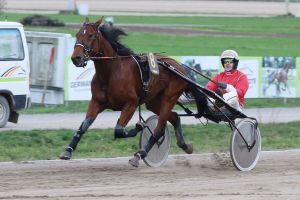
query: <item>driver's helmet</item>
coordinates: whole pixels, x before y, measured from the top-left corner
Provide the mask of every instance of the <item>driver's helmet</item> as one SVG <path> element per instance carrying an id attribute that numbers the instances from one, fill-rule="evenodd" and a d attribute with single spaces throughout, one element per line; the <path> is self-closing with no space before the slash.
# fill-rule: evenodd
<path id="1" fill-rule="evenodd" d="M 221 61 L 223 68 L 224 66 L 225 59 L 233 59 L 233 68 L 229 71 L 237 69 L 238 64 L 239 60 L 239 57 L 237 52 L 233 50 L 225 50 L 221 55 Z"/>

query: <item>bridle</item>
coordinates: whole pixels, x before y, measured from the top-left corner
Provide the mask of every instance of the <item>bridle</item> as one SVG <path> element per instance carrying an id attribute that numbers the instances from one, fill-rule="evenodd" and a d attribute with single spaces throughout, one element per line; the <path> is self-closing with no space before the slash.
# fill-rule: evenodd
<path id="1" fill-rule="evenodd" d="M 81 42 L 76 41 L 75 46 L 74 44 L 74 48 L 77 46 L 81 46 L 84 50 L 84 54 L 86 57 L 90 57 L 90 53 L 91 53 L 93 49 L 89 47 L 85 44 Z"/>
<path id="2" fill-rule="evenodd" d="M 84 23 L 81 31 L 81 35 L 83 35 L 87 32 L 86 31 L 85 27 L 90 26 L 93 28 L 96 33 L 93 37 L 91 44 L 92 44 L 91 47 L 90 47 L 81 41 L 76 40 L 74 47 L 75 50 L 76 46 L 78 46 L 82 47 L 84 51 L 84 58 L 83 56 L 84 64 L 86 65 L 88 60 L 91 58 L 91 54 L 93 51 L 95 44 L 95 42 L 99 42 L 100 32 L 101 32 L 100 28 L 96 28 L 95 24 L 93 23 Z M 101 55 L 104 53 L 98 52 L 96 52 L 95 55 Z"/>

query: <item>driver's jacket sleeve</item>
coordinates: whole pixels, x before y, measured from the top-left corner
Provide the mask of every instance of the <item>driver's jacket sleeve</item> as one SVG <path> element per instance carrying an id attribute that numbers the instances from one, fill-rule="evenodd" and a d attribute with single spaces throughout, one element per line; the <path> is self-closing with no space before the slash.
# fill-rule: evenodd
<path id="1" fill-rule="evenodd" d="M 238 70 L 233 70 L 235 71 L 227 72 L 225 71 L 219 74 L 218 74 L 211 79 L 215 81 L 216 82 L 223 82 L 227 83 L 231 85 L 236 89 L 239 99 L 239 103 L 242 109 L 244 108 L 244 97 L 248 89 L 249 85 L 248 79 L 246 75 L 242 72 Z M 217 84 L 216 84 L 211 81 L 207 83 L 206 87 L 211 90 L 216 91 L 217 87 Z M 226 90 L 223 90 L 223 93 L 226 93 Z"/>

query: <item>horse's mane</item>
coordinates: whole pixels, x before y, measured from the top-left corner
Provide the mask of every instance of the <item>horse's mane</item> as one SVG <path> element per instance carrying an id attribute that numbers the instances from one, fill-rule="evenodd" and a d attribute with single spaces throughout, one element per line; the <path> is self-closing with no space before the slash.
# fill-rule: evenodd
<path id="1" fill-rule="evenodd" d="M 121 37 L 128 35 L 121 29 L 113 26 L 103 25 L 99 28 L 99 29 L 103 35 L 107 40 L 115 51 L 116 51 L 118 55 L 122 56 L 126 56 L 134 54 L 134 52 L 129 48 L 125 45 L 120 42 Z"/>

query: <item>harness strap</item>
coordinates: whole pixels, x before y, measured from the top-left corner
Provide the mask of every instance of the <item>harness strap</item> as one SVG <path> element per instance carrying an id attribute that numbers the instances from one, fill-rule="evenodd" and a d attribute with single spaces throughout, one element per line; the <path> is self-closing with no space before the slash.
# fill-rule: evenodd
<path id="1" fill-rule="evenodd" d="M 137 64 L 140 72 L 141 82 L 142 80 L 142 85 L 139 98 L 139 102 L 142 103 L 146 96 L 149 88 L 150 76 L 150 72 L 149 68 L 147 64 L 145 64 L 141 66 L 141 64 L 138 60 L 139 57 L 137 56 L 133 56 L 132 54 L 132 57 Z"/>

